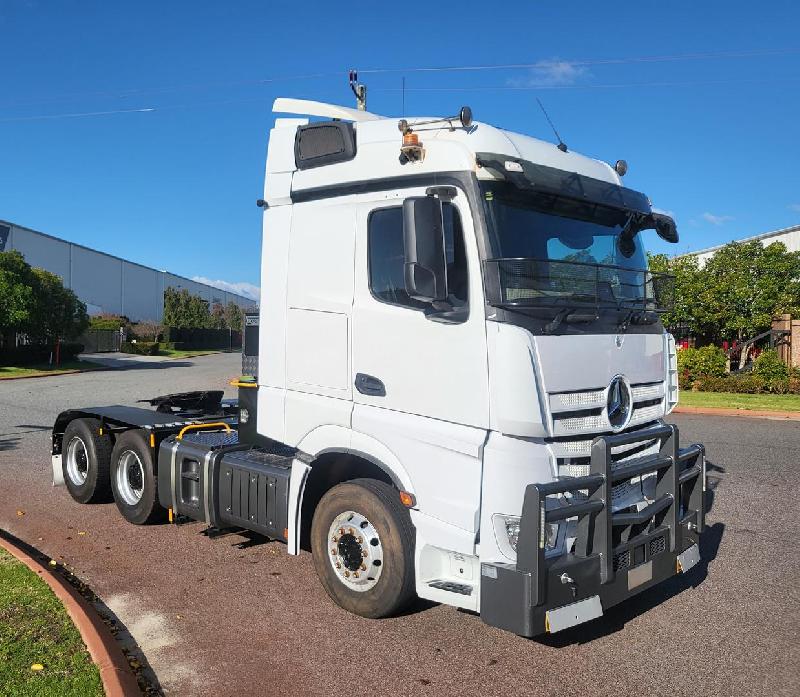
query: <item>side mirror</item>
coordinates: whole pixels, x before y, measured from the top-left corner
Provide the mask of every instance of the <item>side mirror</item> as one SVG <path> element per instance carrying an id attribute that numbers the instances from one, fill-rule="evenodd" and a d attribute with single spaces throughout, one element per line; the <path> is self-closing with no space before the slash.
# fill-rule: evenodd
<path id="1" fill-rule="evenodd" d="M 655 229 L 659 237 L 668 242 L 672 243 L 676 243 L 679 241 L 679 237 L 675 221 L 669 216 L 657 213 L 652 213 L 651 216 L 653 220 Z"/>
<path id="2" fill-rule="evenodd" d="M 446 258 L 443 228 L 442 203 L 438 198 L 431 196 L 406 198 L 403 203 L 404 263 L 405 288 L 410 297 L 425 302 L 444 301 L 448 296 L 447 285 Z"/>

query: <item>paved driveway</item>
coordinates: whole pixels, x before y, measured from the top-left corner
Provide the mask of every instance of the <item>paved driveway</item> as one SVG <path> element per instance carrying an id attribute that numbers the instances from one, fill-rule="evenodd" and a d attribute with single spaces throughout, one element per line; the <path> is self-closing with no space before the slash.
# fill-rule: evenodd
<path id="1" fill-rule="evenodd" d="M 144 363 L 128 370 L 0 382 L 0 525 L 69 566 L 97 592 L 137 639 L 167 693 L 178 695 L 404 695 L 419 694 L 534 695 L 800 695 L 800 541 L 796 495 L 800 464 L 800 423 L 690 416 L 676 418 L 683 440 L 704 440 L 712 463 L 725 470 L 703 542 L 703 562 L 687 576 L 672 580 L 615 609 L 600 620 L 552 637 L 528 641 L 484 625 L 479 617 L 447 607 L 421 603 L 406 616 L 374 622 L 349 615 L 332 604 L 316 580 L 309 554 L 290 558 L 278 542 L 237 549 L 246 538 L 236 535 L 211 540 L 202 535 L 203 525 L 133 527 L 120 519 L 113 504 L 80 507 L 63 489 L 50 487 L 49 428 L 58 410 L 82 404 L 129 403 L 164 392 L 227 386 L 227 380 L 239 372 L 239 355 L 218 355 L 178 361 Z"/>

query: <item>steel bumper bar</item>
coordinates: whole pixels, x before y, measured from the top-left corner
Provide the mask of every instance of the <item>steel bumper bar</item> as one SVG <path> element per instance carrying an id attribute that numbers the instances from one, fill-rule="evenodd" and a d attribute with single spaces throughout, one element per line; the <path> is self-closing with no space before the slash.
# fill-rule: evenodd
<path id="1" fill-rule="evenodd" d="M 488 563 L 481 564 L 481 616 L 486 623 L 526 636 L 562 629 L 597 616 L 597 608 L 606 609 L 696 563 L 699 538 L 705 523 L 705 452 L 700 444 L 680 449 L 678 430 L 674 425 L 661 425 L 645 430 L 596 438 L 592 445 L 589 475 L 527 486 L 522 509 L 516 564 Z M 612 489 L 615 484 L 653 472 L 656 477 L 655 499 L 641 510 L 611 511 Z M 577 536 L 572 550 L 558 557 L 545 557 L 545 523 L 577 518 Z M 658 442 L 658 453 L 616 464 L 615 455 L 618 448 L 641 442 Z M 547 497 L 558 497 L 560 505 L 547 508 Z"/>

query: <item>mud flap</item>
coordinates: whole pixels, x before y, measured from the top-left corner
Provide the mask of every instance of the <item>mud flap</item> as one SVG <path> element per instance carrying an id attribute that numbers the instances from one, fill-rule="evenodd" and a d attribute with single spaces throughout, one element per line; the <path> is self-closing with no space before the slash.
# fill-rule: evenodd
<path id="1" fill-rule="evenodd" d="M 53 476 L 53 486 L 61 486 L 65 484 L 63 475 L 62 460 L 62 454 L 51 455 L 52 472 Z"/>

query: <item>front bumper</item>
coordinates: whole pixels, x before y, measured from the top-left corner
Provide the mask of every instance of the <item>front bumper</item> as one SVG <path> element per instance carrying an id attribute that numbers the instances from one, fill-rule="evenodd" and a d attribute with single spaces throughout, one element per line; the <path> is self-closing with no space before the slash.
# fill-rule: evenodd
<path id="1" fill-rule="evenodd" d="M 486 623 L 529 637 L 548 631 L 553 632 L 600 616 L 603 611 L 681 571 L 687 571 L 699 558 L 699 537 L 705 525 L 705 452 L 700 444 L 680 449 L 678 430 L 674 425 L 661 425 L 653 428 L 625 434 L 599 437 L 593 442 L 589 475 L 527 486 L 520 523 L 516 564 L 490 563 L 481 564 L 481 617 Z M 613 485 L 653 471 L 657 476 L 655 500 L 640 511 L 611 513 L 610 504 Z M 545 558 L 544 539 L 545 523 L 578 518 L 577 537 L 571 553 L 554 558 Z M 658 454 L 614 464 L 611 449 L 656 438 L 660 444 Z M 588 498 L 572 499 L 565 505 L 546 509 L 546 497 L 579 491 L 588 493 Z"/>

